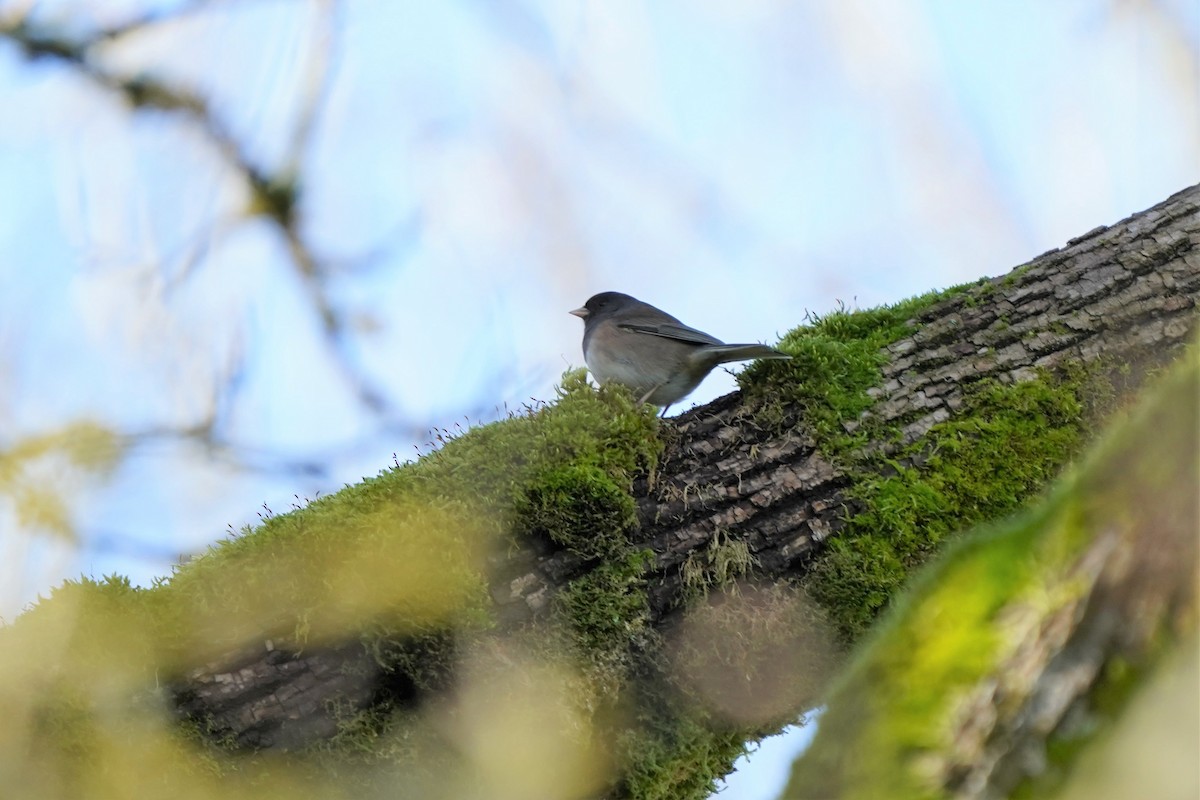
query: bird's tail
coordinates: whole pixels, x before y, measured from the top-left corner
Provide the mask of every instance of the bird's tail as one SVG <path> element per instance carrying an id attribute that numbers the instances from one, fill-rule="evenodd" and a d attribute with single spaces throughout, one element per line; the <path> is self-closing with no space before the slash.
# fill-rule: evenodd
<path id="1" fill-rule="evenodd" d="M 729 344 L 709 346 L 703 349 L 705 360 L 709 360 L 713 365 L 730 362 L 758 359 L 791 359 L 790 355 L 766 345 L 755 343 L 751 344 Z"/>

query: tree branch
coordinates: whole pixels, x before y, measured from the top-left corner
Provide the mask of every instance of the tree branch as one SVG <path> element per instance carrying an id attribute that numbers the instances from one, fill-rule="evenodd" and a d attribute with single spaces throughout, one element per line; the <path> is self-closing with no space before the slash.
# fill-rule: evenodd
<path id="1" fill-rule="evenodd" d="M 853 432 L 886 422 L 900 437 L 867 442 L 863 450 L 884 455 L 897 453 L 936 425 L 960 415 L 973 387 L 988 379 L 1010 386 L 1035 378 L 1039 370 L 1102 363 L 1133 389 L 1148 370 L 1171 359 L 1195 332 L 1200 283 L 1200 185 L 1110 227 L 1093 230 L 999 278 L 983 281 L 929 308 L 909 323 L 913 332 L 886 347 L 872 407 L 857 419 L 843 420 L 842 430 Z M 823 452 L 799 408 L 787 408 L 783 421 L 765 425 L 745 396 L 736 392 L 666 422 L 667 447 L 655 475 L 641 478 L 635 486 L 639 526 L 632 543 L 654 553 L 648 582 L 652 624 L 665 628 L 688 594 L 683 565 L 719 539 L 745 543 L 756 565 L 755 577 L 768 580 L 801 576 L 832 536 L 836 538 L 857 510 L 846 491 L 854 479 L 854 460 L 838 460 Z M 201 720 L 216 734 L 255 748 L 292 747 L 328 733 L 332 724 L 324 700 L 336 695 L 361 708 L 372 703 L 385 679 L 369 653 L 350 647 L 281 654 L 270 642 L 192 669 L 176 695 L 180 712 Z M 567 583 L 597 566 L 576 554 L 535 543 L 498 563 L 490 585 L 499 620 L 511 626 L 540 616 Z"/>

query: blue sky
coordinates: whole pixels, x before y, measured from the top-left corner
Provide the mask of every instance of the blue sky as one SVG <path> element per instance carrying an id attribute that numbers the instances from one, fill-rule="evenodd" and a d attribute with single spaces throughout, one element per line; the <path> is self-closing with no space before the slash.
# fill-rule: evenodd
<path id="1" fill-rule="evenodd" d="M 294 154 L 303 189 L 300 232 L 329 270 L 319 289 L 348 322 L 342 350 L 323 337 L 311 294 L 274 227 L 242 213 L 248 197 L 236 174 L 192 127 L 172 115 L 134 114 L 69 68 L 49 62 L 30 63 L 0 38 L 0 391 L 0 448 L 87 416 L 126 432 L 176 430 L 216 413 L 223 449 L 176 437 L 143 435 L 109 479 L 71 484 L 78 541 L 63 542 L 26 526 L 0 501 L 0 616 L 6 617 L 68 575 L 120 572 L 144 583 L 168 573 L 171 561 L 255 519 L 262 503 L 278 511 L 412 456 L 431 428 L 490 418 L 531 398 L 549 398 L 562 371 L 582 364 L 579 321 L 565 313 L 599 290 L 626 290 L 725 340 L 769 340 L 840 301 L 867 307 L 1007 270 L 1072 237 L 1151 205 L 1200 178 L 1200 11 L 1194 2 L 869 2 L 444 2 L 353 0 L 340 4 L 265 1 L 221 5 L 96 51 L 106 69 L 168 76 L 206 95 L 251 162 L 274 173 Z M 4 2 L 0 22 L 32 7 L 36 19 L 85 32 L 150 6 L 140 2 Z M 292 153 L 293 132 L 313 91 L 320 97 L 308 145 Z M 383 415 L 363 408 L 346 368 L 387 398 Z M 688 402 L 704 402 L 734 388 L 721 373 L 708 379 Z M 732 783 L 724 798 L 758 797 Z"/>

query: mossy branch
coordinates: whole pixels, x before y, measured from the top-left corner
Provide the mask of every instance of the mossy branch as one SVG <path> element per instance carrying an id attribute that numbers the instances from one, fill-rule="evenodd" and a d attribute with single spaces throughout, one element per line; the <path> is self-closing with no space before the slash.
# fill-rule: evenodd
<path id="1" fill-rule="evenodd" d="M 907 592 L 904 603 L 888 616 L 833 691 L 812 749 L 798 762 L 786 798 L 968 798 L 1056 796 L 1083 746 L 1111 727 L 1141 676 L 1195 638 L 1200 581 L 1196 487 L 1200 484 L 1200 350 L 1194 347 L 1152 394 L 1047 499 L 1005 523 L 984 528 L 958 543 Z M 1160 719 L 1164 727 L 1144 732 L 1161 742 L 1171 741 L 1194 709 Z"/>

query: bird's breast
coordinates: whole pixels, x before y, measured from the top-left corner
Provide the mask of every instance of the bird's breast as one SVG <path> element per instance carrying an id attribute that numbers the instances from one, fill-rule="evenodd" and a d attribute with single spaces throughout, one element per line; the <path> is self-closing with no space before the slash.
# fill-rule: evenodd
<path id="1" fill-rule="evenodd" d="M 652 376 L 648 375 L 643 365 L 639 366 L 634 357 L 626 353 L 618 354 L 611 352 L 611 348 L 599 347 L 589 347 L 584 352 L 585 362 L 590 372 L 600 384 L 615 383 L 627 386 L 637 393 L 643 393 L 653 388 Z"/>

